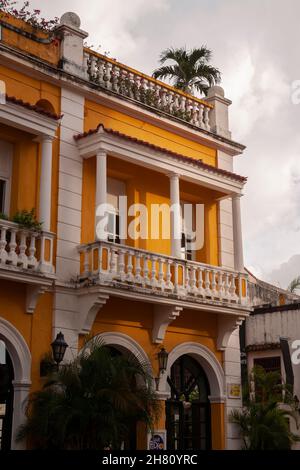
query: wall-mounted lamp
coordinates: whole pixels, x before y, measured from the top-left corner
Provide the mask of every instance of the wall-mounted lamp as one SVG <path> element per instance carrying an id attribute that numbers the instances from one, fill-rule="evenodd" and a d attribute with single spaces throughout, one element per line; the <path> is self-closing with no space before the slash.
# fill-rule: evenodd
<path id="1" fill-rule="evenodd" d="M 158 353 L 157 355 L 158 357 L 159 369 L 159 373 L 158 377 L 155 378 L 156 386 L 156 390 L 160 389 L 159 388 L 159 382 L 161 374 L 164 374 L 167 368 L 168 358 L 168 353 L 164 347 L 162 347 Z"/>
<path id="2" fill-rule="evenodd" d="M 51 346 L 53 354 L 53 358 L 55 362 L 57 365 L 57 370 L 59 367 L 59 365 L 62 361 L 64 357 L 66 349 L 67 349 L 68 345 L 65 341 L 64 336 L 61 332 L 57 334 L 56 338 L 51 344 Z"/>
<path id="3" fill-rule="evenodd" d="M 160 373 L 164 373 L 165 372 L 167 368 L 168 358 L 168 353 L 163 346 L 158 354 L 159 370 Z"/>

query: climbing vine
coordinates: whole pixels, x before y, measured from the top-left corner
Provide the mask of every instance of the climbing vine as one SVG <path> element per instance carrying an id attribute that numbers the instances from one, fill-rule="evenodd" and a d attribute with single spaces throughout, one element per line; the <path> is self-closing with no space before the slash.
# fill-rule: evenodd
<path id="1" fill-rule="evenodd" d="M 17 2 L 13 0 L 0 0 L 0 10 L 5 13 L 9 14 L 17 18 L 25 21 L 29 24 L 34 28 L 49 32 L 58 24 L 60 18 L 56 17 L 54 19 L 48 20 L 41 16 L 41 10 L 37 9 L 30 10 L 30 1 L 25 1 L 23 5 L 19 10 L 17 7 Z"/>

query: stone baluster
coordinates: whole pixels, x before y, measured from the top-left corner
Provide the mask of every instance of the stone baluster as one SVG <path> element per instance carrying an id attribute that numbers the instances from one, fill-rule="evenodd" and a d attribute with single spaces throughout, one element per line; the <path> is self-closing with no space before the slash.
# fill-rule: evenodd
<path id="1" fill-rule="evenodd" d="M 205 294 L 203 286 L 203 269 L 204 268 L 200 267 L 198 269 L 198 295 L 204 296 Z"/>
<path id="2" fill-rule="evenodd" d="M 204 126 L 203 116 L 204 112 L 204 105 L 202 104 L 200 104 L 199 109 L 199 127 L 203 128 Z"/>
<path id="3" fill-rule="evenodd" d="M 130 283 L 134 282 L 133 269 L 133 265 L 132 261 L 133 253 L 132 251 L 129 251 L 127 257 L 128 255 L 127 262 L 127 272 L 126 281 Z"/>
<path id="4" fill-rule="evenodd" d="M 117 94 L 119 91 L 119 75 L 120 71 L 119 67 L 113 64 L 112 67 L 111 73 L 112 91 L 116 92 Z"/>
<path id="5" fill-rule="evenodd" d="M 159 258 L 158 263 L 159 261 L 158 283 L 158 286 L 163 290 L 165 285 L 164 276 L 164 271 L 163 267 L 164 263 L 164 259 L 163 258 Z"/>
<path id="6" fill-rule="evenodd" d="M 9 252 L 7 262 L 8 263 L 14 266 L 17 266 L 18 258 L 17 254 L 16 253 L 16 249 L 17 245 L 16 240 L 17 229 L 13 228 L 10 231 L 11 237 L 9 245 Z"/>
<path id="7" fill-rule="evenodd" d="M 176 262 L 173 264 L 174 268 L 174 292 L 177 293 L 178 293 L 179 289 L 179 266 L 177 262 Z"/>
<path id="8" fill-rule="evenodd" d="M 161 93 L 161 109 L 162 109 L 166 111 L 167 109 L 166 110 L 168 103 L 167 98 L 167 94 L 166 89 L 162 88 Z"/>
<path id="9" fill-rule="evenodd" d="M 35 268 L 37 265 L 37 259 L 35 255 L 36 251 L 36 239 L 37 235 L 36 233 L 32 233 L 31 235 L 29 248 L 28 249 L 29 256 L 28 257 L 28 267 L 33 268 Z"/>
<path id="10" fill-rule="evenodd" d="M 230 290 L 231 300 L 236 302 L 238 299 L 237 295 L 236 294 L 236 284 L 237 274 L 233 274 L 231 275 L 231 279 Z"/>
<path id="11" fill-rule="evenodd" d="M 143 76 L 141 79 L 140 88 L 140 98 L 142 102 L 147 104 L 147 88 L 148 90 L 147 83 L 147 78 L 146 80 Z"/>
<path id="12" fill-rule="evenodd" d="M 141 275 L 141 256 L 142 256 L 140 252 L 136 252 L 135 257 L 135 283 L 139 284 L 143 284 L 143 279 Z"/>
<path id="13" fill-rule="evenodd" d="M 185 96 L 181 96 L 180 101 L 180 111 L 185 114 L 186 112 L 186 98 Z"/>
<path id="14" fill-rule="evenodd" d="M 27 234 L 23 229 L 20 233 L 20 238 L 19 251 L 18 262 L 17 264 L 22 266 L 23 269 L 27 269 L 28 263 L 26 252 L 27 246 L 26 240 L 27 236 Z"/>
<path id="15" fill-rule="evenodd" d="M 176 92 L 174 95 L 173 109 L 173 113 L 178 113 L 178 112 L 180 108 L 180 101 L 179 96 Z"/>
<path id="16" fill-rule="evenodd" d="M 129 75 L 128 71 L 124 69 L 120 69 L 119 78 L 119 90 L 122 95 L 128 96 L 128 85 Z"/>
<path id="17" fill-rule="evenodd" d="M 91 81 L 96 81 L 97 77 L 97 71 L 98 73 L 97 66 L 97 59 L 95 56 L 91 55 L 90 54 L 89 61 L 89 76 Z"/>
<path id="18" fill-rule="evenodd" d="M 171 271 L 171 266 L 172 262 L 171 260 L 167 260 L 166 268 L 167 268 L 166 274 L 166 278 L 165 289 L 171 290 L 173 287 L 173 283 L 171 281 L 171 276 L 172 278 Z"/>
<path id="19" fill-rule="evenodd" d="M 110 269 L 110 274 L 116 274 L 117 270 L 117 255 L 118 251 L 116 248 L 112 247 L 111 246 L 110 253 L 110 261 L 109 265 Z"/>
<path id="20" fill-rule="evenodd" d="M 225 274 L 224 295 L 224 297 L 227 299 L 231 298 L 230 297 L 230 287 L 229 278 L 229 274 L 227 271 Z"/>
<path id="21" fill-rule="evenodd" d="M 125 268 L 125 251 L 122 249 L 120 249 L 118 255 L 118 276 L 121 282 L 122 280 L 122 282 L 126 279 Z"/>
<path id="22" fill-rule="evenodd" d="M 149 259 L 149 255 L 144 255 L 143 258 L 143 278 L 145 286 L 149 286 L 150 285 L 149 272 L 149 267 L 148 263 Z"/>
<path id="23" fill-rule="evenodd" d="M 147 103 L 153 107 L 155 107 L 157 106 L 155 89 L 155 85 L 151 80 L 148 84 L 149 96 L 150 103 Z"/>
<path id="24" fill-rule="evenodd" d="M 105 65 L 104 61 L 100 58 L 98 60 L 98 81 L 99 85 L 104 86 L 104 77 Z"/>
<path id="25" fill-rule="evenodd" d="M 192 115 L 192 122 L 195 126 L 199 127 L 199 104 L 197 102 L 193 102 Z"/>
<path id="26" fill-rule="evenodd" d="M 6 263 L 8 256 L 6 249 L 7 242 L 6 239 L 6 234 L 7 232 L 6 227 L 0 227 L 1 232 L 0 243 L 0 263 Z"/>
<path id="27" fill-rule="evenodd" d="M 196 284 L 196 268 L 193 264 L 191 267 L 190 288 L 190 292 L 193 294 L 196 294 L 198 291 Z"/>
<path id="28" fill-rule="evenodd" d="M 219 271 L 218 274 L 218 295 L 221 300 L 224 296 L 224 288 L 223 275 L 222 271 Z"/>
<path id="29" fill-rule="evenodd" d="M 103 77 L 105 88 L 110 89 L 111 89 L 111 69 L 112 67 L 110 63 L 108 62 L 106 62 L 105 67 L 104 77 Z"/>
<path id="30" fill-rule="evenodd" d="M 190 267 L 186 264 L 184 268 L 184 285 L 186 293 L 189 293 L 190 291 Z"/>
<path id="31" fill-rule="evenodd" d="M 155 96 L 156 104 L 157 108 L 161 108 L 161 88 L 162 88 L 161 86 L 156 84 L 155 87 Z"/>
<path id="32" fill-rule="evenodd" d="M 211 287 L 211 291 L 212 297 L 217 297 L 218 295 L 218 293 L 216 289 L 217 285 L 216 280 L 216 271 L 214 270 L 212 270 L 212 276 Z"/>
<path id="33" fill-rule="evenodd" d="M 141 89 L 140 91 L 141 83 L 141 77 L 136 75 L 134 75 L 134 99 L 137 99 L 135 100 L 140 101 L 141 99 Z"/>
<path id="34" fill-rule="evenodd" d="M 205 106 L 204 109 L 204 125 L 205 129 L 210 130 L 209 117 L 209 110 L 210 110 L 209 108 Z"/>
<path id="35" fill-rule="evenodd" d="M 168 94 L 168 112 L 172 114 L 173 113 L 174 105 L 174 97 L 175 93 L 171 91 Z"/>
<path id="36" fill-rule="evenodd" d="M 191 99 L 187 99 L 186 104 L 187 119 L 190 121 L 192 121 L 193 109 L 193 101 Z"/>
<path id="37" fill-rule="evenodd" d="M 151 256 L 151 278 L 150 282 L 152 287 L 156 287 L 157 286 L 156 269 L 156 265 L 157 257 L 153 256 Z"/>
<path id="38" fill-rule="evenodd" d="M 211 296 L 210 281 L 210 273 L 209 269 L 205 269 L 205 295 L 209 297 Z"/>
<path id="39" fill-rule="evenodd" d="M 135 97 L 135 85 L 134 74 L 131 72 L 130 71 L 128 78 L 128 96 L 132 99 L 136 98 Z"/>

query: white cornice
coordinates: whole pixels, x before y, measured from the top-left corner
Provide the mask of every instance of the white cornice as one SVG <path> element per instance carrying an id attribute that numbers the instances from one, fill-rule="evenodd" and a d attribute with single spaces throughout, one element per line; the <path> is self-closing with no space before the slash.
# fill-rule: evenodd
<path id="1" fill-rule="evenodd" d="M 36 112 L 36 111 L 28 109 L 20 105 L 12 103 L 8 101 L 6 103 L 0 105 L 0 122 L 10 126 L 24 131 L 37 136 L 46 136 L 54 139 L 59 122 L 55 120 L 42 114 Z"/>
<path id="2" fill-rule="evenodd" d="M 135 143 L 118 136 L 101 131 L 96 132 L 77 141 L 79 152 L 83 158 L 88 158 L 94 156 L 101 151 L 105 151 L 111 156 L 116 157 L 164 174 L 177 173 L 180 178 L 211 189 L 222 192 L 228 195 L 241 192 L 244 185 L 244 183 L 233 178 L 229 175 L 225 175 L 218 174 L 212 169 L 203 169 L 198 166 L 195 159 L 195 165 L 191 160 L 190 162 L 180 161 L 180 158 L 173 157 L 167 152 L 160 151 L 139 143 Z"/>

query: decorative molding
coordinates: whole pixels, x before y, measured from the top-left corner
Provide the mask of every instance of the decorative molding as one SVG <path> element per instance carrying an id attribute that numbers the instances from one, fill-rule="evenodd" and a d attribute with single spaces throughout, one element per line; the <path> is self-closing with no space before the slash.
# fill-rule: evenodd
<path id="1" fill-rule="evenodd" d="M 202 169 L 192 162 L 186 162 L 175 159 L 166 152 L 151 148 L 132 142 L 121 137 L 98 130 L 98 132 L 87 136 L 77 141 L 79 152 L 82 158 L 89 158 L 95 155 L 101 151 L 105 151 L 111 155 L 126 161 L 132 162 L 145 167 L 164 174 L 179 174 L 182 179 L 193 182 L 225 193 L 229 195 L 236 193 L 240 193 L 245 183 L 232 179 L 227 175 L 219 175 L 212 171 Z"/>
<path id="2" fill-rule="evenodd" d="M 14 450 L 21 450 L 26 449 L 26 441 L 15 443 L 15 437 L 20 425 L 24 423 L 25 417 L 25 411 L 24 404 L 27 400 L 31 383 L 31 353 L 25 340 L 19 332 L 11 323 L 0 317 L 0 339 L 3 340 L 11 358 L 13 364 L 14 374 L 14 379 L 13 383 L 14 389 L 14 408 L 12 428 L 12 439 L 11 448 Z"/>
<path id="3" fill-rule="evenodd" d="M 49 289 L 45 286 L 27 285 L 26 292 L 26 303 L 25 310 L 26 308 L 26 313 L 31 314 L 33 314 L 36 308 L 39 298 Z"/>
<path id="4" fill-rule="evenodd" d="M 154 305 L 153 320 L 152 339 L 153 343 L 163 343 L 166 331 L 171 322 L 178 318 L 180 314 L 183 309 L 183 307 L 176 306 L 172 305 L 168 306 L 164 305 Z"/>
<path id="5" fill-rule="evenodd" d="M 168 359 L 168 366 L 166 372 L 160 376 L 159 392 L 169 392 L 169 387 L 167 383 L 167 378 L 170 374 L 171 368 L 174 362 L 181 356 L 187 354 L 189 355 L 199 362 L 206 374 L 210 387 L 211 397 L 224 397 L 226 392 L 225 383 L 225 377 L 223 369 L 220 363 L 213 352 L 208 348 L 200 343 L 192 342 L 187 342 L 175 346 L 173 350 L 170 351 Z"/>
<path id="6" fill-rule="evenodd" d="M 79 296 L 78 303 L 78 312 L 80 320 L 79 329 L 79 334 L 89 334 L 96 318 L 97 314 L 106 303 L 109 299 L 109 295 L 104 294 L 97 292 L 92 293 L 88 291 Z"/>
<path id="7" fill-rule="evenodd" d="M 17 128 L 34 135 L 39 136 L 47 136 L 55 139 L 55 134 L 60 121 L 56 121 L 52 118 L 43 115 L 39 113 L 21 106 L 11 103 L 8 101 L 5 104 L 0 104 L 0 122 L 4 123 L 13 127 L 13 128 Z"/>
<path id="8" fill-rule="evenodd" d="M 218 315 L 218 330 L 217 345 L 217 349 L 221 351 L 225 351 L 228 345 L 229 340 L 231 335 L 237 327 L 241 325 L 245 317 L 241 316 L 222 316 Z"/>

